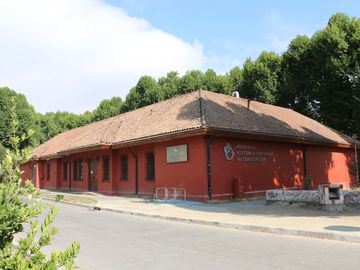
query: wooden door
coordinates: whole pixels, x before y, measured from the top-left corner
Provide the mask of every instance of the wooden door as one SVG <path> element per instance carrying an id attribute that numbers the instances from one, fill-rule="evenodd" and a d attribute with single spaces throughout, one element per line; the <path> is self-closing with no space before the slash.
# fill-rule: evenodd
<path id="1" fill-rule="evenodd" d="M 94 158 L 90 160 L 89 169 L 89 191 L 97 191 L 98 189 L 98 181 L 97 177 L 98 173 L 98 163 L 96 158 Z"/>

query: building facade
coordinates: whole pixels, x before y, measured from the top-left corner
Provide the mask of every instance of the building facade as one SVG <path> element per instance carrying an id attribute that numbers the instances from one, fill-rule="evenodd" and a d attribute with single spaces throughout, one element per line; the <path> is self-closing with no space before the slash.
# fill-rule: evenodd
<path id="1" fill-rule="evenodd" d="M 59 189 L 102 192 L 106 194 L 133 195 L 173 199 L 172 198 L 202 201 L 213 199 L 230 199 L 235 197 L 256 195 L 273 188 L 302 188 L 306 175 L 310 180 L 311 187 L 316 189 L 318 184 L 333 183 L 341 183 L 346 188 L 350 188 L 357 178 L 349 173 L 349 164 L 355 161 L 354 144 L 358 142 L 313 120 L 291 110 L 248 100 L 204 91 L 198 91 L 168 100 L 63 133 L 34 149 L 32 162 L 23 165 L 24 177 L 31 179 L 38 188 L 49 189 Z"/>

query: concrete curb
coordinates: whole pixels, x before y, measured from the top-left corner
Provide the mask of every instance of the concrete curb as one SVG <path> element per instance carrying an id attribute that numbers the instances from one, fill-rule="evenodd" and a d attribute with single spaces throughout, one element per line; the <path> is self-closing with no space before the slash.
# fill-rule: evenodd
<path id="1" fill-rule="evenodd" d="M 95 206 L 96 205 L 86 204 L 78 203 L 63 201 L 61 200 L 57 202 L 53 199 L 48 198 L 44 198 L 40 197 L 42 199 L 40 200 L 47 201 L 56 203 L 60 203 L 72 205 L 81 207 L 90 208 Z"/>
<path id="2" fill-rule="evenodd" d="M 321 239 L 326 240 L 332 240 L 355 243 L 360 243 L 360 236 L 342 234 L 338 233 L 324 232 L 310 231 L 292 228 L 283 228 L 279 227 L 263 226 L 248 224 L 231 223 L 227 222 L 211 221 L 198 219 L 178 217 L 160 215 L 121 209 L 117 209 L 92 205 L 88 205 L 84 204 L 61 201 L 58 202 L 71 205 L 89 208 L 96 207 L 102 210 L 136 216 L 178 222 L 190 224 L 204 225 L 223 228 L 232 229 L 243 231 L 259 232 L 263 233 L 267 233 L 292 236 L 297 236 L 304 237 Z M 54 201 L 50 199 L 44 199 L 42 200 Z"/>

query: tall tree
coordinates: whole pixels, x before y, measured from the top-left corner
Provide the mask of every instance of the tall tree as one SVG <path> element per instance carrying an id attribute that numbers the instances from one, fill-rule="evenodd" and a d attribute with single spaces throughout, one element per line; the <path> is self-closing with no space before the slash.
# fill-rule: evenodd
<path id="1" fill-rule="evenodd" d="M 10 110 L 12 105 L 11 102 L 12 98 L 16 98 L 17 102 L 16 107 L 16 112 L 18 116 L 19 123 L 19 127 L 16 135 L 19 135 L 30 129 L 35 130 L 35 136 L 29 138 L 21 143 L 20 148 L 23 148 L 29 146 L 34 146 L 38 144 L 41 133 L 39 123 L 39 119 L 34 109 L 27 101 L 25 96 L 14 91 L 6 87 L 2 87 L 0 90 L 0 143 L 2 143 L 4 147 L 9 148 L 11 147 L 10 138 L 12 136 L 10 127 L 11 125 L 11 115 Z"/>
<path id="2" fill-rule="evenodd" d="M 88 111 L 84 112 L 85 113 L 79 115 L 78 118 L 79 116 L 78 122 L 79 126 L 83 126 L 89 124 L 94 121 L 94 117 L 93 112 L 89 111 Z"/>
<path id="3" fill-rule="evenodd" d="M 273 104 L 278 100 L 279 79 L 281 76 L 281 56 L 280 56 L 273 52 L 262 52 L 258 58 L 253 62 L 249 57 L 245 62 L 243 67 L 242 76 L 242 80 L 240 90 L 240 96 L 267 103 Z"/>
<path id="4" fill-rule="evenodd" d="M 164 99 L 168 99 L 172 97 L 176 96 L 180 94 L 179 88 L 180 78 L 178 72 L 174 71 L 167 73 L 166 77 L 163 77 L 159 78 L 158 83 L 160 88 L 161 94 Z"/>
<path id="5" fill-rule="evenodd" d="M 240 94 L 241 90 L 241 85 L 243 78 L 242 70 L 237 66 L 236 66 L 230 70 L 226 75 L 228 78 L 230 85 L 229 94 L 230 94 L 234 91 L 238 91 Z"/>
<path id="6" fill-rule="evenodd" d="M 159 85 L 155 79 L 149 76 L 142 76 L 135 87 L 131 89 L 129 93 L 126 97 L 125 101 L 122 107 L 122 112 L 125 112 L 139 108 L 158 102 L 162 99 L 161 91 Z"/>
<path id="7" fill-rule="evenodd" d="M 314 88 L 319 104 L 319 111 L 320 119 L 326 124 L 347 134 L 356 133 L 360 135 L 360 50 L 360 19 L 352 18 L 339 12 L 331 17 L 325 29 L 316 33 L 313 37 L 313 49 L 316 62 L 316 73 L 317 79 Z"/>
<path id="8" fill-rule="evenodd" d="M 45 141 L 57 135 L 62 132 L 69 130 L 78 126 L 77 119 L 77 115 L 66 112 L 55 112 L 57 113 L 50 112 L 42 116 L 41 121 L 41 126 L 44 138 Z"/>
<path id="9" fill-rule="evenodd" d="M 73 113 L 65 112 L 59 112 L 52 113 L 54 112 L 47 113 L 43 115 L 40 115 L 40 125 L 42 133 L 41 142 L 46 141 L 62 132 L 78 127 L 88 124 L 94 121 L 92 112 L 86 112 L 83 114 L 78 115 Z"/>
<path id="10" fill-rule="evenodd" d="M 308 116 L 315 118 L 319 118 L 318 109 L 318 100 L 313 86 L 316 85 L 316 72 L 317 64 L 314 57 L 311 39 L 306 36 L 298 36 L 291 41 L 287 50 L 283 55 L 282 64 L 282 75 L 281 86 L 279 89 L 279 97 L 277 104 L 281 106 L 288 107 Z"/>
<path id="11" fill-rule="evenodd" d="M 228 76 L 217 75 L 214 70 L 210 69 L 209 69 L 204 73 L 203 80 L 203 89 L 206 90 L 218 93 L 226 94 L 230 94 L 231 84 L 230 80 Z"/>
<path id="12" fill-rule="evenodd" d="M 179 84 L 179 93 L 182 94 L 188 93 L 197 90 L 205 88 L 204 87 L 203 81 L 204 83 L 204 75 L 201 71 L 197 70 L 192 70 L 194 71 L 189 71 L 181 77 Z"/>
<path id="13" fill-rule="evenodd" d="M 96 121 L 102 120 L 116 115 L 120 114 L 123 103 L 120 97 L 114 97 L 110 99 L 111 100 L 106 99 L 102 101 L 101 102 L 99 106 L 94 110 L 93 115 L 93 120 Z"/>

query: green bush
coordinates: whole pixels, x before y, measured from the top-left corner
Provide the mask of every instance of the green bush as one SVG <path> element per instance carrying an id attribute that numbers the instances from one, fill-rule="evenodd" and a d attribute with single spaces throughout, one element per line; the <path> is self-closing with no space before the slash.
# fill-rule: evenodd
<path id="1" fill-rule="evenodd" d="M 79 243 L 73 242 L 64 252 L 52 251 L 50 256 L 45 255 L 41 249 L 51 243 L 57 230 L 52 224 L 58 211 L 57 207 L 43 204 L 38 196 L 38 192 L 31 182 L 27 180 L 24 185 L 21 179 L 21 173 L 20 164 L 29 161 L 29 149 L 19 149 L 21 142 L 28 139 L 34 133 L 31 130 L 19 138 L 15 135 L 19 124 L 15 111 L 15 100 L 13 100 L 13 107 L 11 113 L 12 120 L 11 124 L 13 137 L 11 137 L 11 150 L 7 149 L 4 158 L 1 163 L 0 170 L 0 269 L 57 269 L 61 268 L 70 269 L 74 269 L 74 260 L 79 251 Z M 24 224 L 30 225 L 26 235 L 17 242 L 19 243 L 14 243 L 14 234 L 24 231 Z M 38 219 L 38 215 L 48 209 L 48 213 L 40 225 Z"/>
<path id="2" fill-rule="evenodd" d="M 307 175 L 307 176 L 304 177 L 304 190 L 309 190 L 311 187 L 312 177 Z"/>
<path id="3" fill-rule="evenodd" d="M 357 163 L 353 161 L 348 164 L 349 173 L 355 177 L 355 179 L 359 180 L 358 179 L 358 175 L 357 175 L 360 171 L 360 163 Z M 360 186 L 360 183 L 356 181 L 355 186 Z"/>

